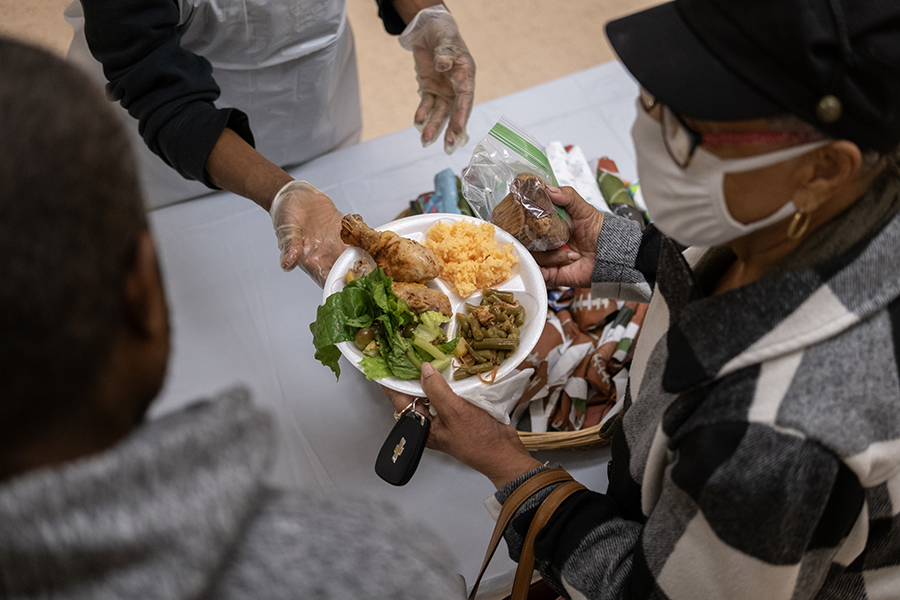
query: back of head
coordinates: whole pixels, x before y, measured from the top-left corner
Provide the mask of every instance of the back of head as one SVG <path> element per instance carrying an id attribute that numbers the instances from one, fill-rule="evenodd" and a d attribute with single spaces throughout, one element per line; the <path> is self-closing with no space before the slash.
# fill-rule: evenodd
<path id="1" fill-rule="evenodd" d="M 120 321 L 124 277 L 139 235 L 147 229 L 132 152 L 120 120 L 94 83 L 72 65 L 42 50 L 0 37 L 0 423 L 12 424 L 64 415 L 84 397 L 109 354 L 115 330 Z"/>

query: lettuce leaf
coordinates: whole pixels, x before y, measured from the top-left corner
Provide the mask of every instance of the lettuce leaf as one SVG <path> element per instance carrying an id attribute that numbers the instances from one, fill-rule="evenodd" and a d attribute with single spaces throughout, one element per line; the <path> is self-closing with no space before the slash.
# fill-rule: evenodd
<path id="1" fill-rule="evenodd" d="M 454 352 L 459 342 L 460 338 L 458 337 L 452 340 L 436 346 L 440 350 L 444 353 L 449 355 Z"/>
<path id="2" fill-rule="evenodd" d="M 427 311 L 417 318 L 403 299 L 397 296 L 391 288 L 392 279 L 379 267 L 371 273 L 349 283 L 341 291 L 329 296 L 323 305 L 318 308 L 316 321 L 310 325 L 316 350 L 315 358 L 333 370 L 338 380 L 340 375 L 339 361 L 341 354 L 336 344 L 347 341 L 354 341 L 357 330 L 377 323 L 381 331 L 377 337 L 381 356 L 365 356 L 360 363 L 367 379 L 380 379 L 391 376 L 405 380 L 419 379 L 421 372 L 421 363 L 431 361 L 439 371 L 449 367 L 451 354 L 456 345 L 457 339 L 437 346 L 431 343 L 442 333 L 441 325 L 451 320 L 439 312 Z M 414 337 L 407 339 L 401 337 L 399 332 L 408 324 L 416 324 Z"/>
<path id="3" fill-rule="evenodd" d="M 339 359 L 341 355 L 336 343 L 354 340 L 358 328 L 371 326 L 375 321 L 379 323 L 383 333 L 379 338 L 385 363 L 395 376 L 407 379 L 419 378 L 419 370 L 406 353 L 397 332 L 404 326 L 415 322 L 415 316 L 402 298 L 398 297 L 391 288 L 392 279 L 380 268 L 376 268 L 373 272 L 349 283 L 340 291 L 328 297 L 323 305 L 318 307 L 316 320 L 310 326 L 316 351 L 315 358 L 333 371 L 338 379 L 340 375 Z M 373 366 L 373 372 L 382 372 L 380 367 Z"/>
<path id="4" fill-rule="evenodd" d="M 443 333 L 441 325 L 450 321 L 450 318 L 439 312 L 433 311 L 424 311 L 419 317 L 419 323 L 416 329 L 416 335 L 430 342 Z"/>
<path id="5" fill-rule="evenodd" d="M 421 358 L 417 358 L 418 364 L 414 363 L 410 355 L 416 357 L 412 345 L 399 336 L 397 332 L 393 330 L 392 335 L 393 339 L 388 351 L 382 345 L 382 352 L 393 375 L 399 379 L 408 380 L 418 379 L 421 374 L 420 368 L 423 361 Z"/>
<path id="6" fill-rule="evenodd" d="M 376 357 L 364 357 L 360 363 L 363 368 L 365 376 L 368 380 L 381 379 L 393 375 L 385 360 L 382 356 Z"/>

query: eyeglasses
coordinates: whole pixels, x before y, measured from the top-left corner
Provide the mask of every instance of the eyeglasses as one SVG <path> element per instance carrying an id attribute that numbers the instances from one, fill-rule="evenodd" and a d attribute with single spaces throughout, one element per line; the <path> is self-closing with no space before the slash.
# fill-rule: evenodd
<path id="1" fill-rule="evenodd" d="M 800 143 L 813 140 L 813 136 L 807 133 L 774 131 L 727 133 L 700 133 L 689 127 L 683 119 L 666 105 L 659 102 L 646 89 L 640 87 L 640 101 L 645 111 L 649 113 L 658 106 L 660 110 L 660 120 L 665 146 L 672 159 L 682 168 L 687 168 L 699 146 L 703 144 L 712 145 L 737 145 L 767 143 Z"/>

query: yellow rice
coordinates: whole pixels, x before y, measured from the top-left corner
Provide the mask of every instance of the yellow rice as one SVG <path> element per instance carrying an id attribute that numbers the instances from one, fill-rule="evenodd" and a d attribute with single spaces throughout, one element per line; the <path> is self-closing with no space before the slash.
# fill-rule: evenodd
<path id="1" fill-rule="evenodd" d="M 502 282 L 510 277 L 512 267 L 518 260 L 511 242 L 500 249 L 494 239 L 495 231 L 494 225 L 487 222 L 477 223 L 467 220 L 461 220 L 451 224 L 439 222 L 432 226 L 428 232 L 425 244 L 436 256 L 440 267 L 440 277 L 454 286 L 458 295 L 464 298 L 469 296 L 476 291 Z"/>

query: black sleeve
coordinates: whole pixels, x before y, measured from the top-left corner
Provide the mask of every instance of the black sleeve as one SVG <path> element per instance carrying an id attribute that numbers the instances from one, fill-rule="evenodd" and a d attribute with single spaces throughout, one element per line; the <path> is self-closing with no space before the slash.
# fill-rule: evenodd
<path id="1" fill-rule="evenodd" d="M 655 283 L 663 237 L 660 231 L 651 223 L 645 228 L 635 261 L 635 268 L 643 274 L 652 290 L 655 286 Z"/>
<path id="2" fill-rule="evenodd" d="M 390 34 L 394 35 L 398 35 L 402 33 L 406 25 L 393 6 L 393 0 L 376 0 L 379 7 L 378 15 L 383 22 L 385 30 Z"/>
<path id="3" fill-rule="evenodd" d="M 224 128 L 231 128 L 250 144 L 255 145 L 247 116 L 235 108 L 217 109 L 213 103 L 221 93 L 212 75 L 212 67 L 206 59 L 182 48 L 177 28 L 180 15 L 176 0 L 81 0 L 85 16 L 85 34 L 88 45 L 94 57 L 101 63 L 108 82 L 107 91 L 112 100 L 119 101 L 139 123 L 139 132 L 148 147 L 185 178 L 201 181 L 212 188 L 205 171 L 206 160 Z"/>

